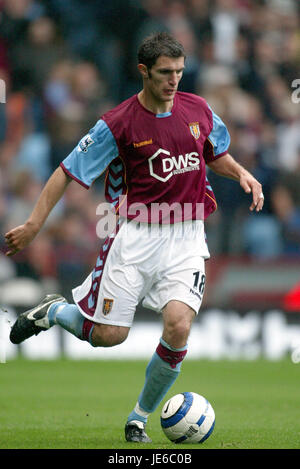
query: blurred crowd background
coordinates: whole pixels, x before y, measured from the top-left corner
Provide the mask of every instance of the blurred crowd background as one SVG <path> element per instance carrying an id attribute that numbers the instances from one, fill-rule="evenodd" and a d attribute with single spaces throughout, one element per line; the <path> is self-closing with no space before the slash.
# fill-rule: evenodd
<path id="1" fill-rule="evenodd" d="M 74 182 L 70 185 L 63 200 L 55 208 L 41 233 L 28 248 L 11 259 L 5 257 L 4 234 L 13 227 L 24 222 L 30 213 L 45 182 L 52 172 L 77 144 L 104 112 L 140 90 L 141 82 L 136 69 L 136 52 L 141 39 L 153 31 L 168 30 L 183 43 L 187 53 L 186 69 L 180 89 L 204 96 L 212 108 L 226 123 L 231 135 L 230 153 L 257 177 L 263 185 L 265 196 L 265 207 L 259 215 L 249 212 L 250 199 L 242 191 L 237 183 L 208 173 L 218 201 L 218 210 L 207 221 L 206 228 L 209 247 L 213 256 L 243 256 L 261 262 L 283 258 L 300 259 L 300 93 L 295 86 L 295 80 L 300 79 L 300 3 L 296 0 L 84 0 L 0 0 L 0 77 L 6 84 L 6 104 L 0 104 L 0 217 L 1 236 L 0 281 L 10 274 L 38 279 L 58 279 L 66 291 L 80 283 L 93 266 L 100 241 L 96 234 L 96 207 L 103 199 L 103 178 L 99 179 L 89 191 Z"/>

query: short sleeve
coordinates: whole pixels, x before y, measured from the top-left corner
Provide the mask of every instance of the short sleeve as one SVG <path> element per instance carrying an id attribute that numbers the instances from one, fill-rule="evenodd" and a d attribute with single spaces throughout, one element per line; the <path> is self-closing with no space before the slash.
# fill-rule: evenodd
<path id="1" fill-rule="evenodd" d="M 213 161 L 218 158 L 226 154 L 230 145 L 230 136 L 226 126 L 219 116 L 217 116 L 212 110 L 212 114 L 213 126 L 211 131 L 205 142 L 203 151 L 203 155 L 206 163 Z"/>
<path id="2" fill-rule="evenodd" d="M 80 184 L 87 188 L 89 188 L 92 184 L 106 169 L 113 159 L 115 159 L 118 155 L 118 149 L 117 144 L 113 135 L 107 124 L 101 118 L 86 136 L 82 138 L 72 152 L 64 159 L 60 165 L 66 173 Z"/>

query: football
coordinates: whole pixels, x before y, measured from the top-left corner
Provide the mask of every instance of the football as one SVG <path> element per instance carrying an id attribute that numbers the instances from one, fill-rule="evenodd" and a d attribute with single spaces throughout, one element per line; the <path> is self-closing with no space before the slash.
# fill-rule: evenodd
<path id="1" fill-rule="evenodd" d="M 184 392 L 171 397 L 164 405 L 161 412 L 161 426 L 163 431 L 169 440 L 175 443 L 202 443 L 210 436 L 213 431 L 215 423 L 215 413 L 213 408 L 206 398 L 194 392 Z"/>

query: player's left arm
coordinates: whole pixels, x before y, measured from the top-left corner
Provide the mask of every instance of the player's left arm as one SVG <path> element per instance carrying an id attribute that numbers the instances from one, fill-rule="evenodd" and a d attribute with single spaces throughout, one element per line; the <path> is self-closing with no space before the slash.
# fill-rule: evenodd
<path id="1" fill-rule="evenodd" d="M 243 190 L 248 194 L 252 193 L 252 202 L 250 206 L 251 211 L 255 210 L 258 212 L 263 209 L 264 202 L 264 198 L 262 190 L 262 185 L 257 181 L 255 177 L 241 165 L 228 153 L 227 153 L 221 157 L 207 163 L 210 169 L 214 171 L 217 174 L 234 180 L 239 182 Z"/>

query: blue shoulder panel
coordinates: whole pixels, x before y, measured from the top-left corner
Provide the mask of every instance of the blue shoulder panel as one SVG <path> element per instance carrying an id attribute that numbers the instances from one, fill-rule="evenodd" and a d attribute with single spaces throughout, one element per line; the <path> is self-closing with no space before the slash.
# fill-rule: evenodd
<path id="1" fill-rule="evenodd" d="M 76 148 L 63 160 L 62 164 L 69 174 L 85 186 L 90 187 L 93 182 L 102 174 L 114 158 L 115 159 L 118 155 L 118 148 L 114 137 L 111 131 L 105 122 L 100 119 L 87 135 L 82 138 Z"/>
<path id="2" fill-rule="evenodd" d="M 214 156 L 216 156 L 227 151 L 230 145 L 230 136 L 227 128 L 219 116 L 217 116 L 212 110 L 213 123 L 213 127 L 211 132 L 208 137 L 208 139 L 211 143 L 213 147 Z"/>

